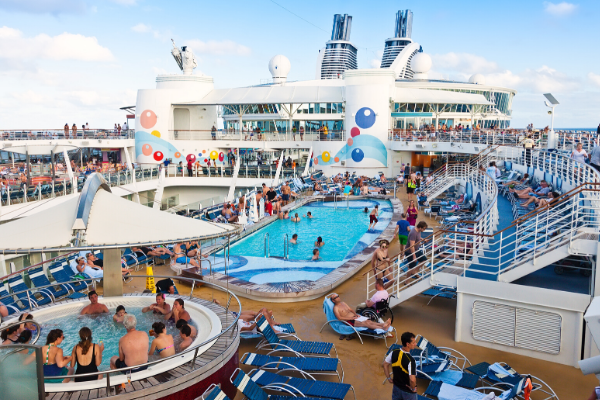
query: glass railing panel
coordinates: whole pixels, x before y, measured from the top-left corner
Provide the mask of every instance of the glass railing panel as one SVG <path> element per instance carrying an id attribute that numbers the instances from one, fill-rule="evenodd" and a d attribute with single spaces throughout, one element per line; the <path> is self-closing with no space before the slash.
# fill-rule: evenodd
<path id="1" fill-rule="evenodd" d="M 41 398 L 39 391 L 39 379 L 43 378 L 38 375 L 38 366 L 36 362 L 36 358 L 35 351 L 33 347 L 28 348 L 15 346 L 0 346 L 0 399 L 12 399 L 17 398 L 21 400 L 39 400 L 44 397 L 43 390 Z M 41 356 L 39 361 L 41 363 Z"/>

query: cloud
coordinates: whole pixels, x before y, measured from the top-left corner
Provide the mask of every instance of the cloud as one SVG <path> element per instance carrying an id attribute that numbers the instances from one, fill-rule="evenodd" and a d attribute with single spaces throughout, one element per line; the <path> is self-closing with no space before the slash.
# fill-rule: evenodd
<path id="1" fill-rule="evenodd" d="M 17 92 L 11 93 L 12 97 L 25 103 L 30 104 L 40 104 L 45 103 L 50 100 L 48 97 L 40 93 L 30 90 L 22 92 Z"/>
<path id="2" fill-rule="evenodd" d="M 55 15 L 62 14 L 83 14 L 87 9 L 87 3 L 83 0 L 0 0 L 0 9 L 8 11 L 21 12 L 33 14 L 51 14 Z"/>
<path id="3" fill-rule="evenodd" d="M 383 51 L 381 50 L 379 50 L 374 52 L 376 58 L 371 59 L 369 63 L 371 68 L 380 68 L 381 64 L 381 60 L 383 55 Z"/>
<path id="4" fill-rule="evenodd" d="M 140 23 L 136 25 L 132 27 L 131 26 L 131 30 L 138 33 L 146 33 L 151 31 L 151 27 L 142 23 Z"/>
<path id="5" fill-rule="evenodd" d="M 590 81 L 595 85 L 599 87 L 600 87 L 600 74 L 597 74 L 590 72 L 587 76 Z"/>
<path id="6" fill-rule="evenodd" d="M 109 61 L 114 60 L 114 56 L 109 49 L 100 45 L 96 37 L 88 37 L 78 34 L 73 34 L 65 32 L 55 36 L 50 36 L 46 34 L 41 34 L 34 37 L 24 37 L 22 31 L 4 26 L 0 28 L 0 59 L 18 60 L 29 59 L 69 60 L 92 61 Z"/>
<path id="7" fill-rule="evenodd" d="M 576 11 L 579 6 L 572 3 L 564 2 L 558 3 L 544 2 L 544 8 L 545 12 L 554 16 L 560 17 L 569 15 Z"/>
<path id="8" fill-rule="evenodd" d="M 448 53 L 432 55 L 433 67 L 429 75 L 431 79 L 442 79 L 466 82 L 470 76 L 476 73 L 480 73 L 484 75 L 487 84 L 515 89 L 522 91 L 535 93 L 552 91 L 557 92 L 572 91 L 581 89 L 581 80 L 544 65 L 536 69 L 527 69 L 518 72 L 502 69 L 496 62 L 488 60 L 483 57 L 467 53 Z"/>
<path id="9" fill-rule="evenodd" d="M 226 55 L 249 56 L 252 50 L 248 47 L 234 42 L 230 40 L 215 41 L 211 40 L 206 42 L 196 39 L 186 41 L 186 45 L 190 47 L 195 52 L 199 54 Z"/>

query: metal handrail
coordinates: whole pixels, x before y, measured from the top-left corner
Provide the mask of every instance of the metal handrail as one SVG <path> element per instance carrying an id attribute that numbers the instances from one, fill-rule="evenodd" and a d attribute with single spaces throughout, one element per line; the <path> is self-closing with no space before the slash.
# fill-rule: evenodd
<path id="1" fill-rule="evenodd" d="M 186 277 L 178 276 L 177 279 L 192 282 L 192 289 L 190 293 L 190 298 L 192 298 L 195 285 L 197 281 L 225 292 L 229 295 L 226 311 L 226 316 L 230 315 L 229 308 L 232 297 L 238 302 L 238 309 L 231 324 L 220 333 L 213 337 L 208 339 L 201 343 L 190 347 L 179 353 L 163 358 L 134 366 L 116 369 L 82 374 L 62 375 L 61 378 L 78 378 L 90 376 L 96 376 L 100 374 L 106 374 L 107 378 L 107 395 L 110 395 L 110 374 L 120 372 L 125 372 L 145 366 L 148 367 L 189 353 L 194 350 L 194 356 L 191 362 L 191 366 L 193 371 L 199 348 L 216 340 L 235 327 L 242 311 L 241 302 L 235 293 L 226 288 L 207 281 Z M 173 278 L 172 276 L 156 275 L 136 275 L 131 278 Z M 56 376 L 48 376 L 43 379 L 56 379 Z M 79 280 L 75 280 L 68 283 L 80 282 Z M 24 323 L 24 321 L 19 321 L 18 324 Z"/>
<path id="2" fill-rule="evenodd" d="M 19 326 L 28 323 L 34 324 L 37 328 L 36 332 L 36 336 L 32 339 L 31 339 L 29 344 L 34 345 L 37 341 L 41 335 L 41 326 L 37 321 L 33 320 L 23 320 L 21 321 L 17 321 L 6 325 L 0 326 L 0 332 L 1 332 L 10 328 L 14 326 Z M 0 362 L 2 361 L 1 359 Z"/>
<path id="3" fill-rule="evenodd" d="M 0 282 L 4 281 L 9 278 L 13 276 L 18 275 L 33 268 L 37 267 L 41 265 L 42 266 L 46 263 L 50 263 L 60 258 L 67 257 L 72 254 L 76 253 L 74 250 L 73 252 L 69 252 L 49 259 L 24 268 L 18 271 L 14 272 L 2 277 L 0 277 Z"/>

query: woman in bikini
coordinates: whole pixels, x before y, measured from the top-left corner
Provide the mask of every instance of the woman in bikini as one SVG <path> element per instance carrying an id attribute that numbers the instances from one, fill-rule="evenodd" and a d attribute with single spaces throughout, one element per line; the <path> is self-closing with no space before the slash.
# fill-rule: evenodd
<path id="1" fill-rule="evenodd" d="M 153 331 L 153 335 L 155 338 L 152 342 L 150 350 L 148 354 L 152 356 L 156 350 L 160 358 L 164 358 L 175 354 L 175 349 L 174 345 L 173 336 L 166 333 L 166 329 L 164 323 L 160 322 L 156 322 L 152 324 Z"/>

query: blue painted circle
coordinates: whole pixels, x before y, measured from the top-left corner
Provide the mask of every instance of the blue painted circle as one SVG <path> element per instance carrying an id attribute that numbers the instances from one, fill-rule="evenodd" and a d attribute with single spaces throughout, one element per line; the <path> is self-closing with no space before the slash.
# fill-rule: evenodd
<path id="1" fill-rule="evenodd" d="M 362 161 L 364 157 L 364 152 L 359 148 L 357 148 L 352 151 L 351 156 L 353 160 L 353 161 L 358 162 Z"/>
<path id="2" fill-rule="evenodd" d="M 359 109 L 355 117 L 355 121 L 358 126 L 363 129 L 367 129 L 373 126 L 375 122 L 376 118 L 375 112 L 371 108 L 367 107 L 362 107 L 364 108 Z"/>

